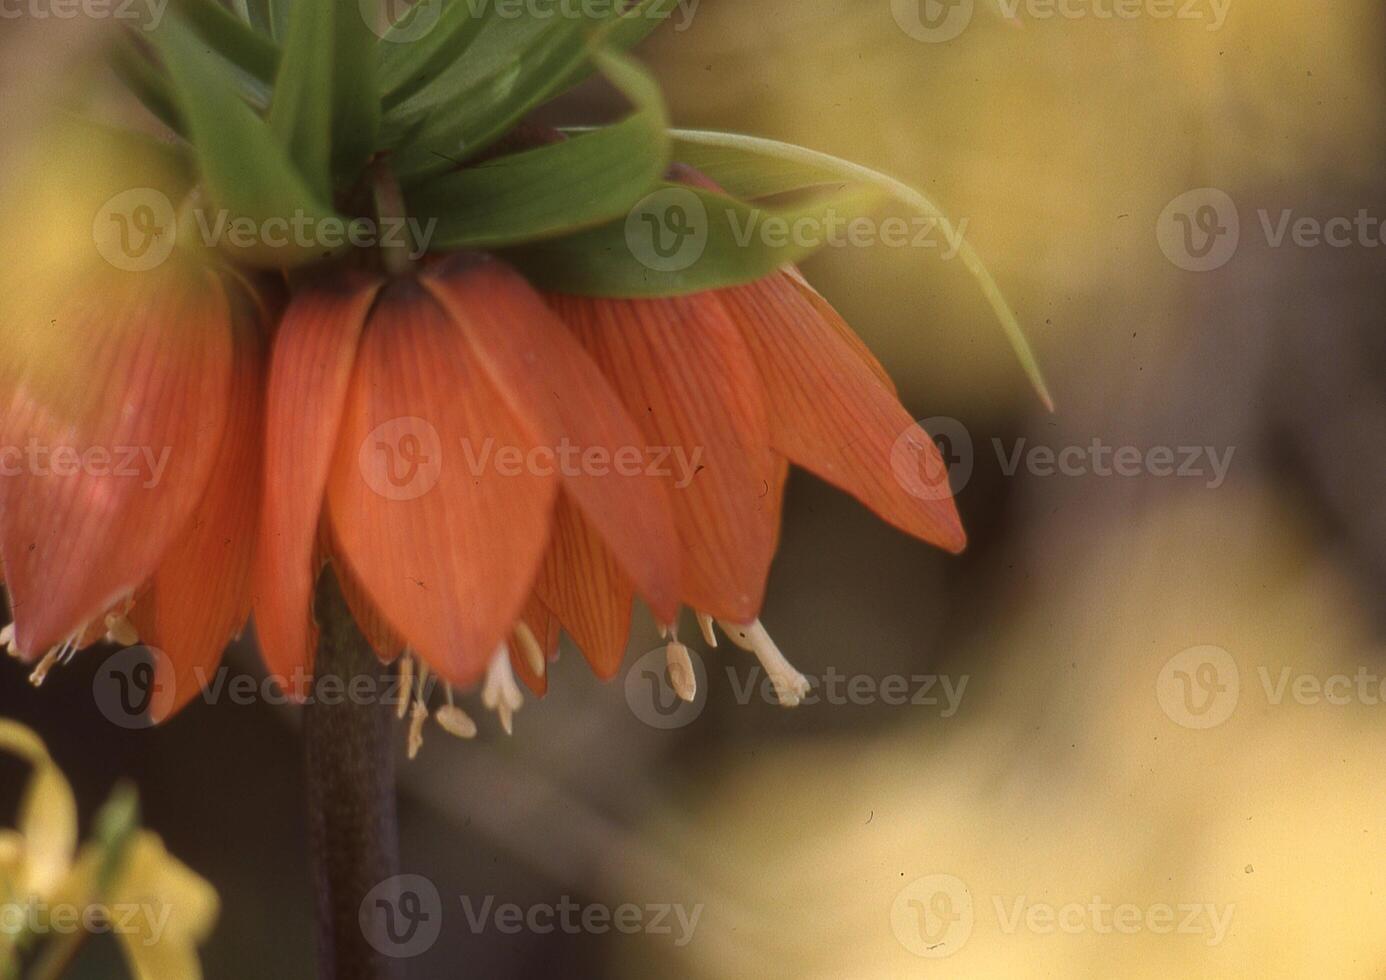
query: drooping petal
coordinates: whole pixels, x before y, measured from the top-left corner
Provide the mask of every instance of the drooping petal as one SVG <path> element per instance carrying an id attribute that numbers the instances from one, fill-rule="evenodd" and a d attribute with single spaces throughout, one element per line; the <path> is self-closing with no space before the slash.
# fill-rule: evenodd
<path id="1" fill-rule="evenodd" d="M 888 522 L 911 534 L 954 553 L 963 550 L 967 541 L 946 480 L 946 468 L 938 449 L 889 390 L 882 386 L 861 356 L 819 312 L 788 277 L 776 276 L 724 291 L 718 294 L 734 316 L 754 357 L 764 386 L 774 448 L 791 460 L 858 498 Z"/>
<path id="2" fill-rule="evenodd" d="M 557 486 L 557 477 L 526 464 L 540 441 L 536 433 L 510 410 L 450 318 L 417 282 L 402 279 L 382 291 L 362 339 L 328 487 L 328 510 L 340 561 L 344 561 L 396 632 L 451 684 L 465 688 L 476 682 L 511 628 L 529 594 L 545 548 Z"/>
<path id="3" fill-rule="evenodd" d="M 659 618 L 671 620 L 678 606 L 678 541 L 664 483 L 651 473 L 640 432 L 593 361 L 559 319 L 520 275 L 498 261 L 460 254 L 437 267 L 423 280 L 454 318 L 516 414 L 535 419 L 552 449 L 565 492 L 574 500 Z"/>
<path id="4" fill-rule="evenodd" d="M 369 642 L 377 657 L 383 664 L 393 663 L 404 651 L 407 644 L 391 626 L 364 588 L 357 580 L 346 563 L 337 561 L 334 566 L 342 593 L 348 608 L 361 634 Z"/>
<path id="5" fill-rule="evenodd" d="M 250 575 L 259 513 L 262 459 L 264 342 L 262 325 L 247 311 L 239 313 L 233 329 L 235 349 L 226 429 L 205 492 L 192 517 L 161 562 L 147 589 L 140 594 L 129 616 L 142 642 L 160 650 L 167 656 L 157 659 L 156 689 L 162 693 L 151 702 L 156 723 L 184 707 L 209 682 L 226 646 L 247 622 L 251 605 Z"/>
<path id="6" fill-rule="evenodd" d="M 615 676 L 625 653 L 629 636 L 634 590 L 630 580 L 618 566 L 596 530 L 567 495 L 562 494 L 555 510 L 553 532 L 536 587 L 544 603 L 554 614 L 579 648 L 595 674 L 603 681 Z"/>
<path id="7" fill-rule="evenodd" d="M 796 289 L 814 308 L 822 318 L 866 366 L 875 378 L 894 395 L 898 395 L 898 390 L 893 380 L 871 350 L 838 312 L 803 276 L 797 268 L 791 265 L 784 268 L 783 275 L 789 279 Z"/>
<path id="8" fill-rule="evenodd" d="M 255 572 L 255 613 L 257 633 L 270 674 L 288 682 L 311 671 L 316 643 L 316 629 L 312 616 L 314 585 L 321 564 L 313 558 L 326 486 L 362 329 L 379 286 L 376 280 L 344 274 L 311 283 L 294 297 L 285 312 L 273 346 L 267 388 L 263 507 Z"/>
<path id="9" fill-rule="evenodd" d="M 47 343 L 51 360 L 36 366 L 14 392 L 0 442 L 7 457 L 0 472 L 0 548 L 16 621 L 16 642 L 22 654 L 30 659 L 77 633 L 146 582 L 201 499 L 225 429 L 231 372 L 230 310 L 224 287 L 212 273 L 171 261 L 159 269 L 116 277 L 84 289 L 77 283 L 68 305 L 54 314 Z"/>
<path id="10" fill-rule="evenodd" d="M 775 539 L 767 499 L 773 475 L 768 429 L 759 378 L 735 323 L 712 294 L 653 300 L 611 300 L 554 295 L 550 300 L 613 385 L 650 445 L 667 454 L 658 463 L 668 486 L 681 546 L 682 598 L 688 604 L 734 621 L 754 620 L 762 601 Z"/>

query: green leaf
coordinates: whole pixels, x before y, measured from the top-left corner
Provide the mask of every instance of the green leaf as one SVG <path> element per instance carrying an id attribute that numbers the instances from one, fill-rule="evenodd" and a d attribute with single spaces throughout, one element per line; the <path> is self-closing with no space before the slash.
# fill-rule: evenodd
<path id="1" fill-rule="evenodd" d="M 355 0 L 306 0 L 292 7 L 280 72 L 277 78 L 269 122 L 314 191 L 323 199 L 331 198 L 334 172 L 352 177 L 372 151 L 381 111 L 375 90 L 375 40 Z"/>
<path id="2" fill-rule="evenodd" d="M 493 12 L 492 0 L 446 0 L 439 11 L 439 0 L 420 0 L 410 8 L 409 14 L 394 23 L 383 35 L 379 50 L 380 66 L 380 84 L 386 107 L 394 106 L 416 93 L 451 64 L 459 63 L 486 25 Z"/>
<path id="3" fill-rule="evenodd" d="M 533 0 L 553 6 L 552 16 L 515 18 L 492 12 L 469 50 L 469 56 L 455 62 L 417 94 L 397 104 L 387 114 L 382 143 L 398 149 L 391 165 L 405 182 L 449 170 L 484 150 L 529 112 L 568 87 L 592 68 L 591 54 L 614 40 L 630 42 L 673 8 L 673 0 L 641 0 L 625 14 L 619 13 L 617 4 L 603 5 L 601 14 L 572 16 L 575 9 L 586 12 L 586 6 L 562 0 Z"/>
<path id="4" fill-rule="evenodd" d="M 223 57 L 263 83 L 272 84 L 277 73 L 280 57 L 279 49 L 269 37 L 257 31 L 215 0 L 176 0 L 175 7 L 201 38 Z"/>
<path id="5" fill-rule="evenodd" d="M 268 124 L 312 190 L 320 199 L 330 199 L 332 185 L 331 162 L 333 47 L 329 40 L 333 37 L 334 0 L 308 0 L 295 5 L 292 11 L 285 40 L 285 55 L 276 81 Z"/>
<path id="6" fill-rule="evenodd" d="M 213 205 L 225 213 L 208 216 L 210 222 L 222 217 L 231 222 L 249 221 L 257 231 L 254 243 L 233 249 L 240 260 L 264 267 L 289 268 L 323 257 L 329 250 L 294 236 L 282 245 L 266 240 L 267 222 L 301 221 L 316 224 L 334 216 L 325 202 L 311 191 L 264 120 L 239 98 L 224 63 L 206 57 L 202 44 L 177 17 L 167 17 L 155 35 L 178 94 L 181 111 L 197 154 L 202 176 Z"/>
<path id="7" fill-rule="evenodd" d="M 175 133 L 186 136 L 186 127 L 168 80 L 139 47 L 130 35 L 122 33 L 113 38 L 107 55 L 114 72 L 150 113 Z"/>
<path id="8" fill-rule="evenodd" d="M 964 236 L 959 235 L 941 209 L 921 191 L 877 171 L 822 153 L 776 141 L 734 134 L 700 131 L 674 130 L 675 159 L 694 167 L 732 193 L 753 198 L 841 180 L 861 182 L 876 187 L 905 206 L 938 222 L 939 229 L 948 240 L 961 242 L 958 256 L 973 276 L 993 310 L 1033 387 L 1050 412 L 1055 407 L 1042 371 L 1018 319 L 984 262 Z"/>
<path id="9" fill-rule="evenodd" d="M 666 113 L 657 82 L 633 60 L 605 51 L 594 56 L 601 69 L 637 110 L 622 122 L 559 143 L 500 158 L 435 179 L 408 197 L 409 213 L 438 221 L 431 241 L 435 247 L 497 247 L 549 238 L 621 218 L 660 179 L 670 163 Z"/>
<path id="10" fill-rule="evenodd" d="M 627 297 L 656 297 L 687 294 L 747 283 L 771 274 L 819 249 L 827 229 L 878 204 L 884 197 L 878 189 L 867 186 L 840 188 L 793 205 L 757 206 L 717 192 L 667 182 L 636 205 L 624 220 L 553 241 L 512 251 L 509 257 L 543 288 L 580 295 Z M 794 229 L 812 229 L 807 237 Z"/>

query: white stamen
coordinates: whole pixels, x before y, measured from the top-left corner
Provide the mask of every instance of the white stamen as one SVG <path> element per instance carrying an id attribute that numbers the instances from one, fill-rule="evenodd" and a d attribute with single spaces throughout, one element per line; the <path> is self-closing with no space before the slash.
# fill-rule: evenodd
<path id="1" fill-rule="evenodd" d="M 423 726 L 429 715 L 428 709 L 421 699 L 416 699 L 413 703 L 408 735 L 407 750 L 408 759 L 412 760 L 416 758 L 423 743 Z"/>
<path id="2" fill-rule="evenodd" d="M 400 680 L 400 689 L 403 695 L 397 707 L 397 717 L 402 720 L 408 712 L 413 693 L 414 662 L 413 656 L 408 650 L 401 655 L 399 668 Z"/>
<path id="3" fill-rule="evenodd" d="M 60 645 L 49 650 L 32 672 L 29 679 L 31 684 L 35 687 L 42 686 L 48 674 L 55 665 L 65 662 L 75 653 L 76 645 L 76 636 Z"/>
<path id="4" fill-rule="evenodd" d="M 503 729 L 507 735 L 513 734 L 513 715 L 523 705 L 523 696 L 516 682 L 510 662 L 510 652 L 506 644 L 502 643 L 492 658 L 482 690 L 482 702 L 488 709 L 496 711 Z"/>
<path id="5" fill-rule="evenodd" d="M 658 635 L 662 640 L 666 640 L 669 638 L 670 626 L 662 623 L 658 623 L 656 624 Z"/>
<path id="6" fill-rule="evenodd" d="M 470 739 L 475 737 L 478 730 L 475 721 L 462 709 L 455 705 L 450 684 L 447 688 L 447 704 L 436 712 L 435 719 L 444 730 L 458 738 Z"/>
<path id="7" fill-rule="evenodd" d="M 718 645 L 713 618 L 710 614 L 699 611 L 695 614 L 704 639 L 708 646 L 715 649 Z"/>
<path id="8" fill-rule="evenodd" d="M 519 621 L 516 625 L 514 632 L 520 646 L 522 654 L 530 670 L 538 677 L 543 677 L 546 672 L 546 660 L 544 652 L 535 635 L 525 621 Z"/>
<path id="9" fill-rule="evenodd" d="M 106 635 L 106 641 L 126 648 L 137 645 L 140 641 L 138 633 L 126 615 L 112 612 L 105 617 Z"/>
<path id="10" fill-rule="evenodd" d="M 738 625 L 719 619 L 719 625 L 732 641 L 742 649 L 755 654 L 772 681 L 781 705 L 787 707 L 797 706 L 809 691 L 811 686 L 806 677 L 790 664 L 775 644 L 758 619 L 747 625 Z"/>
<path id="11" fill-rule="evenodd" d="M 15 628 L 13 623 L 0 628 L 0 646 L 4 647 L 9 656 L 14 657 L 18 657 L 19 653 L 15 639 Z"/>
<path id="12" fill-rule="evenodd" d="M 666 649 L 667 672 L 671 685 L 682 700 L 690 703 L 694 700 L 697 690 L 696 677 L 688 648 L 675 640 L 669 643 Z"/>

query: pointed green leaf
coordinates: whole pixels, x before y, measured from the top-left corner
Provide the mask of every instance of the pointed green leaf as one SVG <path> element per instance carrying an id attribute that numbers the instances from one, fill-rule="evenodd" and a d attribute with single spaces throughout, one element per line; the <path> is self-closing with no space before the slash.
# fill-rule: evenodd
<path id="1" fill-rule="evenodd" d="M 263 83 L 272 84 L 278 69 L 280 54 L 278 47 L 268 36 L 257 31 L 215 0 L 176 0 L 175 7 L 201 38 L 223 57 Z"/>
<path id="2" fill-rule="evenodd" d="M 679 295 L 743 284 L 770 275 L 788 263 L 800 261 L 823 245 L 832 231 L 884 199 L 877 188 L 858 186 L 834 190 L 792 205 L 758 206 L 719 193 L 668 182 L 636 204 L 623 220 L 602 227 L 507 253 L 532 279 L 544 288 L 581 295 L 648 297 Z"/>
<path id="3" fill-rule="evenodd" d="M 186 128 L 169 81 L 136 44 L 130 35 L 121 33 L 114 38 L 106 53 L 110 63 L 117 76 L 154 117 L 177 134 L 186 135 Z"/>
<path id="4" fill-rule="evenodd" d="M 292 8 L 280 71 L 277 79 L 269 123 L 315 192 L 322 198 L 330 198 L 334 172 L 353 178 L 373 148 L 380 110 L 375 91 L 375 39 L 356 0 L 305 0 Z"/>
<path id="5" fill-rule="evenodd" d="M 1014 311 L 973 246 L 957 231 L 942 210 L 922 192 L 886 175 L 857 164 L 811 150 L 776 141 L 728 133 L 675 130 L 675 158 L 694 167 L 732 193 L 753 198 L 841 180 L 858 181 L 876 187 L 906 207 L 937 221 L 945 238 L 960 242 L 959 257 L 981 288 L 1037 394 L 1052 412 L 1054 404 L 1042 371 Z"/>
<path id="6" fill-rule="evenodd" d="M 277 233 L 271 242 L 265 231 L 291 221 L 314 225 L 334 216 L 327 204 L 311 191 L 264 120 L 237 96 L 235 86 L 223 63 L 206 57 L 204 46 L 180 19 L 168 16 L 155 35 L 176 89 L 208 194 L 218 213 L 206 216 L 209 228 L 218 219 L 249 223 L 255 230 L 252 243 L 234 247 L 236 256 L 244 261 L 265 267 L 288 268 L 320 258 L 330 250 L 294 235 L 287 242 Z"/>
<path id="7" fill-rule="evenodd" d="M 416 93 L 451 64 L 460 63 L 494 12 L 491 0 L 420 0 L 383 33 L 379 50 L 380 66 L 380 84 L 386 106 L 394 106 Z"/>
<path id="8" fill-rule="evenodd" d="M 435 247 L 497 247 L 553 237 L 621 218 L 665 173 L 669 160 L 665 110 L 657 82 L 633 60 L 606 51 L 595 56 L 600 67 L 637 110 L 624 121 L 562 142 L 501 158 L 435 179 L 407 198 L 411 215 L 438 221 L 431 240 Z"/>
<path id="9" fill-rule="evenodd" d="M 406 180 L 444 172 L 478 154 L 515 125 L 524 116 L 592 70 L 591 53 L 614 41 L 631 42 L 673 9 L 674 0 L 641 0 L 623 14 L 617 4 L 599 5 L 601 11 L 588 13 L 586 6 L 563 0 L 532 0 L 552 10 L 548 16 L 513 17 L 492 13 L 466 56 L 455 62 L 416 94 L 394 106 L 387 115 L 381 143 L 397 149 L 393 163 L 396 173 Z"/>

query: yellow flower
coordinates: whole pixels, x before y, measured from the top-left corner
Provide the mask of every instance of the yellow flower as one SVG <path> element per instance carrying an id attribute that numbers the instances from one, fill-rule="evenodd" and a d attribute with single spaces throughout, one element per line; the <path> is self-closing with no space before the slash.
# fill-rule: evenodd
<path id="1" fill-rule="evenodd" d="M 201 974 L 196 948 L 209 934 L 218 915 L 219 901 L 213 886 L 168 853 L 158 835 L 138 829 L 133 793 L 119 790 L 102 812 L 95 837 L 78 851 L 77 809 L 72 789 L 36 734 L 15 722 L 0 719 L 0 749 L 22 758 L 31 766 L 31 775 L 22 800 L 15 829 L 0 829 L 0 977 L 16 976 L 21 955 L 44 943 L 37 960 L 52 975 L 95 932 L 110 932 L 117 938 L 133 976 L 141 980 L 197 980 Z"/>

